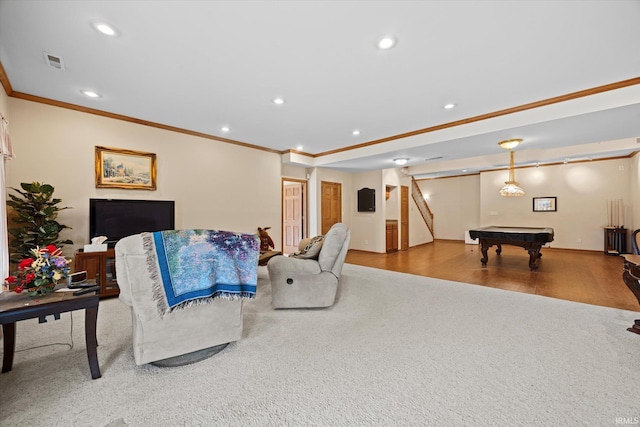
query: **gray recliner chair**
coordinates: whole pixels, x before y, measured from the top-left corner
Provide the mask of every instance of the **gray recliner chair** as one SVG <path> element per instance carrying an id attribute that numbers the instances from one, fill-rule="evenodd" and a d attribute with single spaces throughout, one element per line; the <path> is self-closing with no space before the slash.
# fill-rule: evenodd
<path id="1" fill-rule="evenodd" d="M 306 308 L 331 306 L 335 300 L 342 269 L 348 249 L 350 238 L 350 231 L 345 223 L 336 223 L 326 234 L 317 260 L 313 259 L 302 259 L 283 256 L 276 256 L 269 261 L 267 266 L 271 283 L 273 304 L 274 308 Z"/>

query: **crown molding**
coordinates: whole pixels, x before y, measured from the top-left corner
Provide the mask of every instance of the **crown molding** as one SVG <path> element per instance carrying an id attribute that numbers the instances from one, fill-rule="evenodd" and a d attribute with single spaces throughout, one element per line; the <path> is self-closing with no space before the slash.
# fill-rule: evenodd
<path id="1" fill-rule="evenodd" d="M 525 104 L 476 116 L 425 128 L 401 134 L 337 149 L 319 153 L 313 155 L 313 157 L 320 157 L 370 146 L 405 138 L 455 127 L 471 123 L 494 118 L 528 110 L 577 99 L 640 84 L 640 77 L 633 78 L 600 86 Z"/>
<path id="2" fill-rule="evenodd" d="M 13 92 L 8 76 L 2 64 L 2 62 L 0 62 L 0 84 L 2 84 L 6 94 L 9 96 L 11 96 Z"/>
<path id="3" fill-rule="evenodd" d="M 189 135 L 282 155 L 287 154 L 297 154 L 313 158 L 317 158 L 329 155 L 358 149 L 418 135 L 455 127 L 467 124 L 546 106 L 632 86 L 640 85 L 640 76 L 633 78 L 537 101 L 468 118 L 429 127 L 405 133 L 328 151 L 313 154 L 292 149 L 286 150 L 276 150 L 253 144 L 171 126 L 90 108 L 14 91 L 4 68 L 0 61 L 0 81 L 8 96 L 96 115 L 143 125 L 165 130 Z"/>

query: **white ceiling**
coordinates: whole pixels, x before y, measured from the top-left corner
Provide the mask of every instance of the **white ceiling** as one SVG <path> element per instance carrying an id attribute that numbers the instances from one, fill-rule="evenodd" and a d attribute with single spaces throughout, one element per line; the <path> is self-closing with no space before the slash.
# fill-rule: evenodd
<path id="1" fill-rule="evenodd" d="M 287 161 L 353 171 L 395 167 L 392 158 L 409 157 L 410 173 L 440 176 L 505 166 L 509 158 L 496 144 L 504 138 L 523 138 L 515 163 L 557 161 L 561 159 L 626 155 L 640 147 L 640 84 L 435 131 L 399 138 L 395 136 L 640 77 L 640 0 L 598 1 L 51 1 L 0 0 L 0 57 L 15 96 L 32 95 L 277 150 L 300 149 L 311 154 L 338 152 L 314 157 L 286 155 Z M 397 37 L 397 46 L 385 52 L 376 48 L 376 41 L 387 33 Z M 106 37 L 90 25 L 99 21 L 109 23 L 119 31 L 118 37 Z M 56 70 L 45 64 L 43 51 L 63 58 L 65 70 Z M 88 99 L 79 91 L 88 88 L 103 94 L 100 99 Z M 278 95 L 286 99 L 279 107 L 270 101 Z M 456 103 L 454 110 L 442 109 L 445 103 Z M 386 143 L 366 143 L 392 137 Z M 230 126 L 230 133 L 220 131 L 221 126 Z M 361 130 L 360 136 L 352 136 L 353 129 Z M 340 151 L 364 143 L 361 148 Z"/>

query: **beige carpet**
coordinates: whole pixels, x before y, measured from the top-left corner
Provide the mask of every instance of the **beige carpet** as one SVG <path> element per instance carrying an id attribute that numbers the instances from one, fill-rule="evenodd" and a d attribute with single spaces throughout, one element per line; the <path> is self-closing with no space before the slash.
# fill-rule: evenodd
<path id="1" fill-rule="evenodd" d="M 636 390 L 640 381 L 640 336 L 625 331 L 639 313 L 349 265 L 345 266 L 339 299 L 330 309 L 300 310 L 273 310 L 270 305 L 270 288 L 265 267 L 261 267 L 257 299 L 244 304 L 244 338 L 204 362 L 176 368 L 137 367 L 132 359 L 130 313 L 116 298 L 100 303 L 98 333 L 101 379 L 91 381 L 84 344 L 83 313 L 73 314 L 73 350 L 61 344 L 17 353 L 13 371 L 0 375 L 0 426 L 338 426 L 561 426 L 613 426 L 622 419 L 640 418 L 640 401 Z M 17 323 L 17 349 L 49 343 L 70 342 L 70 314 L 63 314 L 61 320 L 38 325 L 35 320 Z"/>

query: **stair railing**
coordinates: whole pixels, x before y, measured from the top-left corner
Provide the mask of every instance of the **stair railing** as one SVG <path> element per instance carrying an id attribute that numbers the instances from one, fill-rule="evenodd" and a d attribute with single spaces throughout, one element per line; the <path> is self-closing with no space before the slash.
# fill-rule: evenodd
<path id="1" fill-rule="evenodd" d="M 418 184 L 414 177 L 412 175 L 411 179 L 412 185 L 412 197 L 417 206 L 420 213 L 431 234 L 435 239 L 434 228 L 434 216 L 428 205 Z"/>

